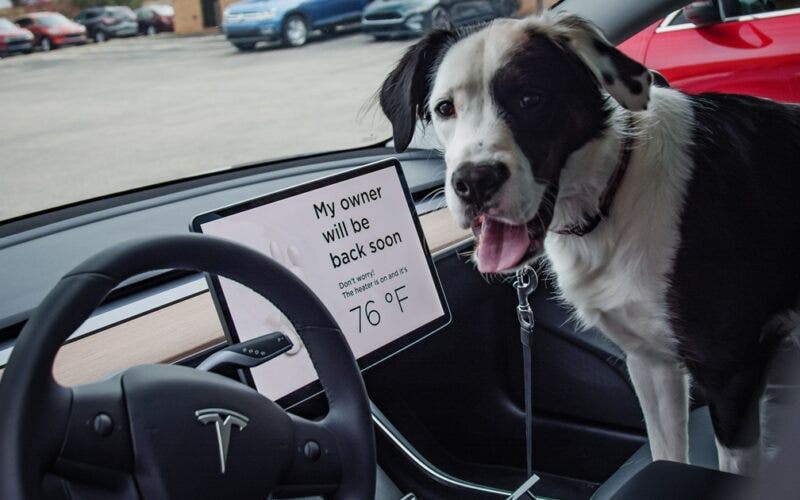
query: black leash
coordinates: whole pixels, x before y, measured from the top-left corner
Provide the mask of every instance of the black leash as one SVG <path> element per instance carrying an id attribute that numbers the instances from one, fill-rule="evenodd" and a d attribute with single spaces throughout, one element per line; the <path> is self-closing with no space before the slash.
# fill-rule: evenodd
<path id="1" fill-rule="evenodd" d="M 536 498 L 528 490 L 539 479 L 534 475 L 533 464 L 533 419 L 532 396 L 532 337 L 534 326 L 533 312 L 530 306 L 529 297 L 538 286 L 538 277 L 534 269 L 529 266 L 525 266 L 517 271 L 516 280 L 513 285 L 517 292 L 518 299 L 517 314 L 520 325 L 520 336 L 523 354 L 524 383 L 526 454 L 527 475 L 530 479 L 522 486 L 526 486 L 523 492 L 532 498 Z M 518 498 L 512 495 L 512 498 Z"/>

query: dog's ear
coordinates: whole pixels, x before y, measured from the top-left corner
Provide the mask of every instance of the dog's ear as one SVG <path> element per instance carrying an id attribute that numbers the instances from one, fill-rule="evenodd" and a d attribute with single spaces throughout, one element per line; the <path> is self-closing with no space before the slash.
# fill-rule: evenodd
<path id="1" fill-rule="evenodd" d="M 650 86 L 653 81 L 653 75 L 646 67 L 623 54 L 612 45 L 595 25 L 578 16 L 568 14 L 557 17 L 557 24 L 566 29 L 560 40 L 569 46 L 589 68 L 601 86 L 622 106 L 633 111 L 646 110 L 649 99 Z"/>
<path id="2" fill-rule="evenodd" d="M 427 118 L 426 107 L 431 88 L 433 74 L 444 53 L 455 40 L 455 33 L 445 30 L 437 30 L 430 33 L 406 52 L 382 85 L 379 94 L 381 108 L 392 124 L 395 148 L 399 152 L 405 151 L 413 136 L 417 118 L 423 120 Z"/>

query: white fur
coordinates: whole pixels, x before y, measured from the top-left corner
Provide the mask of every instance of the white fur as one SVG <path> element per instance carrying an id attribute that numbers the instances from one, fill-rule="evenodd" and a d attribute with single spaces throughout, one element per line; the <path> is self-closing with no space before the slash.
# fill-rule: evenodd
<path id="1" fill-rule="evenodd" d="M 632 353 L 627 356 L 626 362 L 636 393 L 640 401 L 645 418 L 652 458 L 654 460 L 668 460 L 688 463 L 688 397 L 689 379 L 680 366 L 671 360 L 645 353 Z"/>
<path id="2" fill-rule="evenodd" d="M 718 456 L 719 469 L 728 472 L 745 475 L 756 475 L 760 466 L 761 453 L 760 442 L 750 447 L 733 448 L 729 448 L 723 445 L 715 438 Z"/>

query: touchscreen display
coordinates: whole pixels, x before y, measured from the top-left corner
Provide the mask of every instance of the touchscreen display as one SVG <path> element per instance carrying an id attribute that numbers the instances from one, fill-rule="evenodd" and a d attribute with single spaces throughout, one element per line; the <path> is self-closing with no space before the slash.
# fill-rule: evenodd
<path id="1" fill-rule="evenodd" d="M 284 265 L 307 284 L 327 307 L 340 326 L 362 369 L 405 347 L 449 322 L 449 312 L 398 162 L 391 160 L 357 169 L 197 217 L 193 223 L 194 230 L 236 241 L 266 254 Z M 294 345 L 292 350 L 251 370 L 246 376 L 258 391 L 286 406 L 311 395 L 321 388 L 305 347 L 287 319 L 270 303 L 244 286 L 224 278 L 210 277 L 211 288 L 231 342 L 244 341 L 274 331 L 280 331 L 289 336 Z"/>

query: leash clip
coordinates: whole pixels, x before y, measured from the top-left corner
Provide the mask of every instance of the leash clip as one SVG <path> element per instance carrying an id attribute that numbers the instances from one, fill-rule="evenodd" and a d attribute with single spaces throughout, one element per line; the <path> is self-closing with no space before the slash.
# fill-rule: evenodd
<path id="1" fill-rule="evenodd" d="M 533 330 L 534 322 L 533 312 L 530 306 L 529 297 L 536 289 L 538 285 L 538 276 L 535 270 L 531 267 L 526 265 L 519 269 L 516 274 L 516 279 L 513 285 L 517 292 L 518 300 L 517 313 L 520 326 L 529 333 Z"/>

